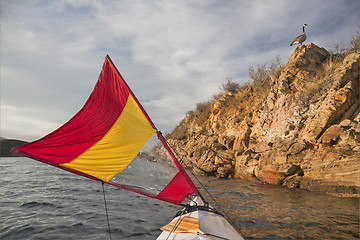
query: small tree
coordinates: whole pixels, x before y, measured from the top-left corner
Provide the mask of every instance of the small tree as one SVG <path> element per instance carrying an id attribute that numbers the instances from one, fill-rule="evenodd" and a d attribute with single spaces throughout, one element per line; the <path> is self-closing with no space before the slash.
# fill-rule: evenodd
<path id="1" fill-rule="evenodd" d="M 354 35 L 351 41 L 351 50 L 355 52 L 359 52 L 360 50 L 360 25 L 358 25 L 358 30 L 356 32 L 357 35 Z"/>
<path id="2" fill-rule="evenodd" d="M 251 79 L 252 79 L 254 84 L 264 84 L 269 83 L 272 77 L 277 79 L 280 75 L 282 70 L 285 66 L 281 61 L 280 57 L 278 55 L 276 59 L 276 60 L 272 62 L 269 66 L 266 63 L 262 65 L 258 65 L 256 68 L 252 67 L 253 66 L 249 67 L 249 75 Z"/>
<path id="3" fill-rule="evenodd" d="M 225 93 L 230 92 L 232 92 L 233 93 L 238 91 L 240 87 L 240 85 L 232 80 L 231 78 L 226 78 L 226 82 L 222 84 L 222 88 L 221 88 Z"/>

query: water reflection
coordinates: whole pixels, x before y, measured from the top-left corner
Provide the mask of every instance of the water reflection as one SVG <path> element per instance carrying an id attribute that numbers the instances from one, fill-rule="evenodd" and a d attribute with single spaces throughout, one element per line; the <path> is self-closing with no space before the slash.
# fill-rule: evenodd
<path id="1" fill-rule="evenodd" d="M 289 189 L 281 187 L 266 185 L 260 185 L 241 180 L 220 180 L 212 178 L 201 178 L 201 181 L 205 182 L 210 192 L 228 213 L 245 237 L 249 239 L 352 239 L 359 238 L 359 199 L 351 198 L 340 198 L 318 193 L 311 192 L 300 189 Z"/>

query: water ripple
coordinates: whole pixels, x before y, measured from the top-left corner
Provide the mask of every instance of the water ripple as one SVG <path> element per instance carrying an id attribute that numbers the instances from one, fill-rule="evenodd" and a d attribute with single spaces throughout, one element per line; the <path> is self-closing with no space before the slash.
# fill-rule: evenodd
<path id="1" fill-rule="evenodd" d="M 31 240 L 48 239 L 109 239 L 108 229 L 104 207 L 101 183 L 84 178 L 26 158 L 0 158 L 0 173 L 2 184 L 0 191 L 1 200 L 0 207 L 1 225 L 0 240 L 8 240 L 27 239 Z M 247 239 L 359 239 L 359 199 L 345 198 L 339 198 L 298 189 L 292 189 L 263 185 L 259 185 L 241 180 L 219 180 L 214 178 L 200 177 L 201 181 L 207 186 L 210 192 L 227 212 L 235 224 Z M 176 206 L 149 198 L 111 186 L 105 186 L 112 235 L 112 239 L 139 240 L 155 239 L 160 233 L 159 228 L 166 224 L 181 207 Z M 205 198 L 210 199 L 206 194 Z"/>

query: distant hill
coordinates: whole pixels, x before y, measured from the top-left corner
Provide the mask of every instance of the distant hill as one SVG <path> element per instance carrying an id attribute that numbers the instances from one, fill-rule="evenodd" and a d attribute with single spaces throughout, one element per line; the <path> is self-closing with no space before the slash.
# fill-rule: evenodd
<path id="1" fill-rule="evenodd" d="M 1 137 L 0 138 L 0 157 L 16 157 L 19 155 L 11 153 L 10 150 L 15 147 L 28 143 L 28 142 L 20 140 L 12 139 L 8 139 Z"/>

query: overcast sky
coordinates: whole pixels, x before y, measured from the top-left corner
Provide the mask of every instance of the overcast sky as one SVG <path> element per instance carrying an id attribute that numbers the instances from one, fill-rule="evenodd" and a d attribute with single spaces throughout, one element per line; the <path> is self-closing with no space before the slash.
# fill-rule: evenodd
<path id="1" fill-rule="evenodd" d="M 220 91 L 221 84 L 228 78 L 241 83 L 248 81 L 248 68 L 259 64 L 270 63 L 278 56 L 286 63 L 295 47 L 288 46 L 292 40 L 302 32 L 302 24 L 307 23 L 307 44 L 312 42 L 331 51 L 336 43 L 347 48 L 360 23 L 360 0 L 297 0 L 251 0 L 247 1 L 235 0 L 109 0 L 105 1 L 67 0 L 30 0 L 26 1 L 0 0 L 1 32 L 1 137 L 33 141 L 58 128 L 80 110 L 89 96 L 98 78 L 105 57 L 108 53 L 115 64 L 158 128 L 165 133 L 171 131 L 190 110 L 194 110 L 197 103 L 208 101 Z"/>

